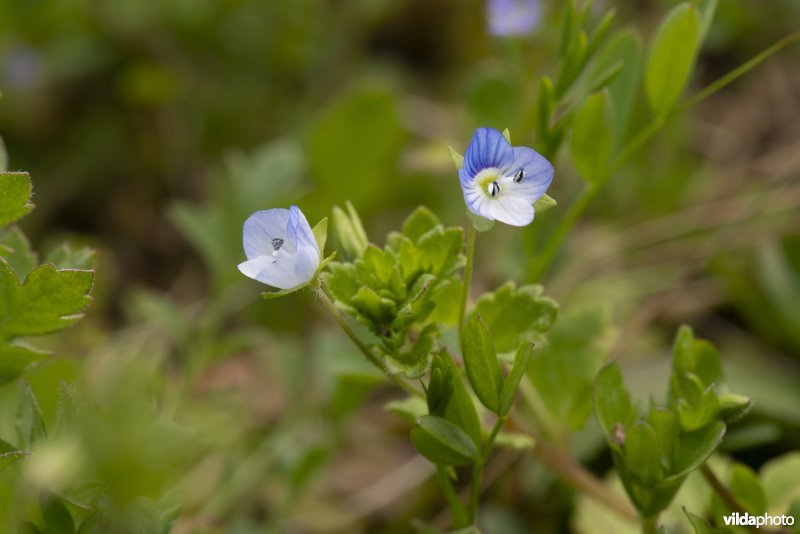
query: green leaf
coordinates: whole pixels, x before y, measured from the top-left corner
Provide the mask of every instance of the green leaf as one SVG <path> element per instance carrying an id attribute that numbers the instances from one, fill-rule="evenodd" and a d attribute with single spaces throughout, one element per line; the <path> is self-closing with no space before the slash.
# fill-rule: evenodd
<path id="1" fill-rule="evenodd" d="M 720 406 L 718 398 L 713 386 L 709 386 L 702 394 L 696 403 L 691 404 L 684 399 L 680 399 L 677 404 L 678 412 L 678 417 L 682 428 L 687 431 L 691 431 L 705 426 L 716 419 L 720 411 Z"/>
<path id="2" fill-rule="evenodd" d="M 449 154 L 452 161 L 457 170 L 461 170 L 463 166 L 464 160 L 464 156 L 456 151 L 455 149 L 448 145 Z"/>
<path id="3" fill-rule="evenodd" d="M 431 210 L 424 206 L 418 206 L 405 220 L 402 227 L 402 233 L 415 243 L 425 234 L 441 224 L 437 216 Z"/>
<path id="4" fill-rule="evenodd" d="M 511 143 L 511 136 L 510 132 L 508 128 L 505 128 L 502 133 L 502 134 L 506 140 L 510 143 Z"/>
<path id="5" fill-rule="evenodd" d="M 327 216 L 321 220 L 312 228 L 312 232 L 314 236 L 316 242 L 318 246 L 320 256 L 321 258 L 324 254 L 325 245 L 327 240 L 327 226 L 328 221 Z"/>
<path id="6" fill-rule="evenodd" d="M 72 270 L 59 271 L 52 265 L 43 265 L 30 272 L 25 279 L 24 283 L 20 285 L 14 272 L 5 260 L 0 259 L 0 340 L 8 341 L 20 336 L 49 334 L 69 326 L 82 317 L 80 311 L 92 300 L 88 295 L 92 287 L 94 273 L 90 271 Z"/>
<path id="7" fill-rule="evenodd" d="M 700 429 L 681 435 L 675 459 L 675 467 L 670 478 L 679 478 L 696 469 L 711 456 L 719 445 L 726 431 L 726 425 L 719 420 Z"/>
<path id="8" fill-rule="evenodd" d="M 765 493 L 758 476 L 747 466 L 742 464 L 736 463 L 732 469 L 730 481 L 730 490 L 732 494 L 736 496 L 737 500 L 744 508 L 748 512 L 753 515 L 759 515 L 764 514 L 767 510 L 767 503 Z"/>
<path id="9" fill-rule="evenodd" d="M 552 419 L 574 430 L 581 428 L 592 413 L 592 386 L 600 366 L 604 363 L 611 340 L 608 314 L 604 308 L 595 308 L 572 313 L 559 317 L 547 335 L 547 342 L 537 349 L 533 355 L 528 375 Z"/>
<path id="10" fill-rule="evenodd" d="M 699 48 L 702 29 L 701 15 L 696 7 L 687 2 L 674 7 L 667 15 L 659 26 L 650 48 L 647 60 L 645 74 L 645 88 L 649 103 L 655 115 L 661 117 L 666 116 L 673 108 L 688 82 Z"/>
<path id="11" fill-rule="evenodd" d="M 69 269 L 90 270 L 94 268 L 96 257 L 96 251 L 88 247 L 81 247 L 77 249 L 73 249 L 68 243 L 63 243 L 58 247 L 51 251 L 46 258 L 44 263 L 52 263 L 59 269 Z"/>
<path id="12" fill-rule="evenodd" d="M 428 408 L 425 400 L 417 396 L 412 395 L 400 400 L 393 400 L 388 402 L 384 405 L 384 409 L 389 411 L 413 423 L 422 416 L 427 414 Z"/>
<path id="13" fill-rule="evenodd" d="M 469 220 L 473 227 L 479 232 L 485 232 L 490 230 L 495 226 L 495 221 L 483 217 L 467 209 L 466 212 Z"/>
<path id="14" fill-rule="evenodd" d="M 42 516 L 49 532 L 53 534 L 71 534 L 75 532 L 75 524 L 73 518 L 64 504 L 57 496 L 51 493 L 46 493 L 39 496 L 39 503 Z"/>
<path id="15" fill-rule="evenodd" d="M 0 343 L 0 385 L 10 382 L 23 375 L 33 367 L 40 361 L 46 358 L 49 354 L 48 352 L 38 351 L 32 348 L 18 344 L 6 344 Z"/>
<path id="16" fill-rule="evenodd" d="M 523 344 L 517 351 L 513 365 L 503 384 L 500 394 L 499 407 L 498 415 L 503 416 L 508 413 L 516 396 L 520 381 L 524 375 L 531 357 L 534 348 L 534 344 Z"/>
<path id="17" fill-rule="evenodd" d="M 537 145 L 539 148 L 546 143 L 550 128 L 550 122 L 557 104 L 553 82 L 548 76 L 542 76 L 537 97 Z"/>
<path id="18" fill-rule="evenodd" d="M 509 281 L 493 292 L 486 293 L 478 299 L 473 315 L 480 315 L 491 332 L 497 352 L 506 352 L 514 350 L 523 342 L 534 342 L 553 326 L 558 310 L 558 305 L 554 300 L 542 296 L 542 287 L 537 285 L 527 285 L 516 288 L 514 283 Z"/>
<path id="19" fill-rule="evenodd" d="M 673 346 L 672 359 L 672 367 L 674 372 L 687 374 L 691 373 L 699 378 L 703 388 L 707 387 L 713 384 L 722 385 L 724 381 L 724 374 L 719 353 L 712 344 L 704 340 L 696 340 L 690 327 L 685 325 L 680 328 Z"/>
<path id="20" fill-rule="evenodd" d="M 398 355 L 386 354 L 387 362 L 394 368 L 400 370 L 408 379 L 416 379 L 421 377 L 427 371 L 435 350 L 439 334 L 438 327 L 432 324 L 425 327 L 416 341 L 409 350 L 400 352 Z"/>
<path id="21" fill-rule="evenodd" d="M 11 450 L 6 452 L 0 452 L 0 472 L 17 461 L 25 457 L 30 455 L 30 453 L 26 451 Z"/>
<path id="22" fill-rule="evenodd" d="M 468 379 L 479 400 L 490 410 L 499 414 L 500 393 L 503 387 L 503 378 L 502 371 L 493 346 L 490 331 L 479 315 L 473 314 L 465 325 L 462 342 L 464 363 Z"/>
<path id="23" fill-rule="evenodd" d="M 538 199 L 537 199 L 533 205 L 535 213 L 542 213 L 549 210 L 558 205 L 556 200 L 548 195 L 544 194 Z"/>
<path id="24" fill-rule="evenodd" d="M 29 384 L 25 383 L 22 387 L 19 409 L 19 413 L 16 424 L 20 439 L 21 449 L 30 450 L 32 445 L 48 437 L 43 415 L 38 402 Z"/>
<path id="25" fill-rule="evenodd" d="M 446 277 L 462 265 L 463 259 L 461 252 L 464 247 L 464 240 L 463 231 L 460 227 L 444 228 L 438 226 L 427 232 L 419 238 L 417 245 L 420 255 L 420 262 L 427 271 L 439 277 Z"/>
<path id="26" fill-rule="evenodd" d="M 626 28 L 616 32 L 600 52 L 594 63 L 591 78 L 599 78 L 602 73 L 622 61 L 622 70 L 608 83 L 607 90 L 609 95 L 613 120 L 615 146 L 619 146 L 624 139 L 631 112 L 636 99 L 640 76 L 642 53 L 642 47 L 641 38 L 634 30 Z"/>
<path id="27" fill-rule="evenodd" d="M 711 534 L 712 531 L 704 519 L 690 512 L 684 507 L 683 510 L 684 513 L 688 519 L 693 529 L 694 534 Z"/>
<path id="28" fill-rule="evenodd" d="M 470 464 L 477 460 L 479 455 L 477 447 L 467 434 L 454 424 L 440 417 L 427 415 L 420 418 L 411 432 L 411 440 L 417 450 L 431 462 L 438 464 L 458 466 Z"/>
<path id="29" fill-rule="evenodd" d="M 750 409 L 752 405 L 751 399 L 743 395 L 727 393 L 718 396 L 720 411 L 720 415 L 724 420 L 728 424 L 735 422 L 742 418 Z"/>
<path id="30" fill-rule="evenodd" d="M 768 461 L 761 469 L 760 474 L 761 481 L 771 513 L 788 511 L 793 502 L 800 501 L 800 452 L 794 451 Z"/>
<path id="31" fill-rule="evenodd" d="M 461 373 L 449 355 L 445 351 L 434 356 L 431 371 L 431 378 L 428 389 L 428 395 L 429 405 L 436 404 L 430 410 L 430 414 L 441 416 L 461 428 L 473 441 L 478 448 L 481 442 L 481 426 L 473 400 L 467 390 Z M 434 391 L 433 382 L 435 373 L 439 378 L 438 391 Z"/>
<path id="32" fill-rule="evenodd" d="M 375 291 L 368 287 L 361 287 L 351 299 L 352 304 L 359 313 L 373 323 L 379 331 L 381 325 L 387 325 L 391 324 L 397 310 L 395 301 L 379 296 Z"/>
<path id="33" fill-rule="evenodd" d="M 613 126 L 611 122 L 607 92 L 603 91 L 590 95 L 577 113 L 574 123 L 570 146 L 570 152 L 575 167 L 581 177 L 590 183 L 597 184 L 605 178 L 613 144 Z"/>
<path id="34" fill-rule="evenodd" d="M 288 289 L 284 289 L 276 291 L 266 291 L 261 293 L 262 298 L 265 300 L 269 300 L 289 295 L 299 291 L 309 286 L 310 284 L 306 283 L 293 288 Z"/>
<path id="35" fill-rule="evenodd" d="M 654 431 L 662 454 L 662 460 L 668 473 L 672 470 L 679 440 L 680 428 L 677 418 L 671 411 L 664 409 L 652 409 L 648 415 L 647 421 Z"/>
<path id="36" fill-rule="evenodd" d="M 655 486 L 661 478 L 661 451 L 655 431 L 648 423 L 640 421 L 627 430 L 623 451 L 625 469 L 641 485 L 647 487 Z"/>
<path id="37" fill-rule="evenodd" d="M 327 271 L 322 273 L 321 277 L 327 288 L 335 300 L 346 304 L 350 303 L 352 298 L 362 285 L 358 280 L 355 264 L 347 263 L 333 262 L 328 267 Z"/>
<path id="38" fill-rule="evenodd" d="M 614 448 L 619 449 L 621 445 L 619 438 L 619 428 L 623 431 L 635 422 L 638 416 L 638 411 L 635 405 L 631 402 L 629 394 L 624 385 L 621 372 L 617 364 L 611 363 L 600 370 L 594 382 L 594 400 L 598 421 L 610 445 Z"/>
<path id="39" fill-rule="evenodd" d="M 34 206 L 30 201 L 32 190 L 30 178 L 28 173 L 20 172 L 0 172 L 0 227 L 5 226 L 19 219 L 31 211 Z"/>
<path id="40" fill-rule="evenodd" d="M 12 226 L 4 233 L 0 239 L 0 254 L 15 271 L 19 280 L 21 280 L 32 270 L 38 265 L 37 256 L 31 249 L 28 239 L 18 227 Z"/>

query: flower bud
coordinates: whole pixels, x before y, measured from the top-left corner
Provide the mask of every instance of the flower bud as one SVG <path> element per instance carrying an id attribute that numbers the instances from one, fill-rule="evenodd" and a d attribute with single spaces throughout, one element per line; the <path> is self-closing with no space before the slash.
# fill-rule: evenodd
<path id="1" fill-rule="evenodd" d="M 337 206 L 334 206 L 332 212 L 333 234 L 334 244 L 336 249 L 346 260 L 351 261 L 361 257 L 366 249 L 368 242 L 366 234 L 360 219 L 355 209 L 348 200 L 345 204 L 346 212 Z"/>

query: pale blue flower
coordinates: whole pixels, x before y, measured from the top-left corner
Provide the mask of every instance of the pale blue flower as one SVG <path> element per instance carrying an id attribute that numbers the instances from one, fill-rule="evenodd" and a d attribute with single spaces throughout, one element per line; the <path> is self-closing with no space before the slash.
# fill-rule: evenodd
<path id="1" fill-rule="evenodd" d="M 487 0 L 487 6 L 488 30 L 490 34 L 498 36 L 527 35 L 538 24 L 540 17 L 540 0 Z"/>
<path id="2" fill-rule="evenodd" d="M 272 209 L 256 212 L 245 221 L 243 228 L 243 242 L 245 254 L 248 260 L 238 265 L 239 270 L 245 275 L 258 281 L 280 289 L 291 289 L 304 284 L 312 279 L 320 265 L 320 251 L 310 226 L 302 212 L 294 205 L 287 209 Z"/>
<path id="3" fill-rule="evenodd" d="M 470 211 L 489 220 L 497 220 L 510 225 L 523 226 L 530 224 L 535 216 L 533 205 L 546 191 L 552 181 L 554 170 L 551 164 L 542 156 L 533 149 L 526 147 L 513 147 L 500 131 L 493 128 L 479 128 L 475 133 L 465 154 L 463 165 L 459 172 L 459 176 L 466 203 Z"/>

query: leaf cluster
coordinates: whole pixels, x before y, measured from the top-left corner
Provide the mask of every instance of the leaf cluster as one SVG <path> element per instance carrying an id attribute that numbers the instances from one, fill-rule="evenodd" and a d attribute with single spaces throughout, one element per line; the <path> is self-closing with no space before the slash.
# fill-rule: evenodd
<path id="1" fill-rule="evenodd" d="M 440 315 L 452 315 L 460 287 L 455 274 L 464 265 L 462 228 L 445 228 L 430 210 L 421 206 L 406 219 L 401 232 L 391 232 L 383 249 L 371 244 L 363 248 L 363 254 L 349 262 L 331 262 L 322 278 L 337 306 L 366 326 L 377 338 L 376 346 L 389 364 L 411 378 L 422 376 L 428 368 L 438 335 L 438 328 L 431 318 L 438 305 Z"/>
<path id="2" fill-rule="evenodd" d="M 667 405 L 659 406 L 652 403 L 647 413 L 643 415 L 638 404 L 632 401 L 625 387 L 619 366 L 612 363 L 602 369 L 595 380 L 594 391 L 595 410 L 621 479 L 629 496 L 644 518 L 655 516 L 667 507 L 688 475 L 702 465 L 718 447 L 726 431 L 727 423 L 743 414 L 749 406 L 749 398 L 737 395 L 725 396 L 724 408 L 717 392 L 725 387 L 719 354 L 708 342 L 695 339 L 689 327 L 682 327 L 677 335 L 672 354 L 672 370 Z"/>

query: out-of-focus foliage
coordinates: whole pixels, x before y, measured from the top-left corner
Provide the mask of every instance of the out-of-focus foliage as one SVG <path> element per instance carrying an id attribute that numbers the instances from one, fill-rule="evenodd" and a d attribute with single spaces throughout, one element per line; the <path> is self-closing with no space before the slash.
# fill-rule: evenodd
<path id="1" fill-rule="evenodd" d="M 720 351 L 703 353 L 722 363 L 730 390 L 752 399 L 752 410 L 728 427 L 720 449 L 708 464 L 751 513 L 799 514 L 798 489 L 800 346 L 800 260 L 797 47 L 788 49 L 690 111 L 675 114 L 621 166 L 614 160 L 636 134 L 726 73 L 796 29 L 800 6 L 795 0 L 609 2 L 582 9 L 583 3 L 541 1 L 540 23 L 525 37 L 493 38 L 485 29 L 484 2 L 401 0 L 375 2 L 170 0 L 105 2 L 42 0 L 0 3 L 0 170 L 31 172 L 36 209 L 29 213 L 30 183 L 17 172 L 2 175 L 0 214 L 0 397 L 0 530 L 115 532 L 407 531 L 416 517 L 443 529 L 449 522 L 433 466 L 414 452 L 435 450 L 454 425 L 468 438 L 444 462 L 473 461 L 486 411 L 464 386 L 487 386 L 458 369 L 446 352 L 455 348 L 462 250 L 451 248 L 438 265 L 417 263 L 396 279 L 356 281 L 340 293 L 358 334 L 385 344 L 403 369 L 408 357 L 427 366 L 428 399 L 402 399 L 317 309 L 315 297 L 303 292 L 267 303 L 257 297 L 264 288 L 240 275 L 242 222 L 253 210 L 301 204 L 311 222 L 330 216 L 339 267 L 419 249 L 426 230 L 443 240 L 467 221 L 446 146 L 463 153 L 474 126 L 510 128 L 517 144 L 534 146 L 553 161 L 557 173 L 550 192 L 559 204 L 521 232 L 498 225 L 477 237 L 472 307 L 493 334 L 479 362 L 508 372 L 488 385 L 488 408 L 508 408 L 507 383 L 523 398 L 510 412 L 522 421 L 537 421 L 544 440 L 570 452 L 601 477 L 617 462 L 642 505 L 663 498 L 639 492 L 654 482 L 675 498 L 660 517 L 670 531 L 701 532 L 730 512 L 696 471 L 686 477 L 676 465 L 694 463 L 662 443 L 662 426 L 677 425 L 682 439 L 741 414 L 742 399 L 718 388 L 720 378 L 681 359 L 677 344 L 669 367 L 670 346 L 678 325 L 689 324 Z M 480 521 L 485 532 L 624 532 L 637 527 L 569 488 L 533 458 L 528 427 L 505 426 L 485 472 Z M 623 423 L 624 437 L 638 446 L 618 452 L 614 424 L 603 433 L 591 417 L 594 375 L 610 357 L 616 357 L 631 399 L 656 399 Z M 541 259 L 570 208 L 598 183 L 593 203 L 547 262 Z M 33 300 L 35 292 L 55 315 L 24 329 L 6 319 Z M 531 353 L 519 349 L 515 310 L 542 318 L 522 338 L 537 342 Z M 436 354 L 407 354 L 397 332 L 437 341 Z M 410 310 L 407 324 L 385 326 L 380 315 L 390 307 Z M 434 275 L 436 292 L 413 301 L 415 282 Z M 437 215 L 430 225 L 418 211 L 404 228 L 401 223 L 421 203 Z M 75 320 L 82 309 L 88 317 L 54 337 L 39 337 Z M 443 472 L 461 490 L 469 473 Z M 84 309 L 95 262 L 97 270 L 92 305 Z M 610 492 L 624 499 L 623 483 L 614 479 Z M 440 395 L 430 395 L 434 373 L 441 378 Z"/>

